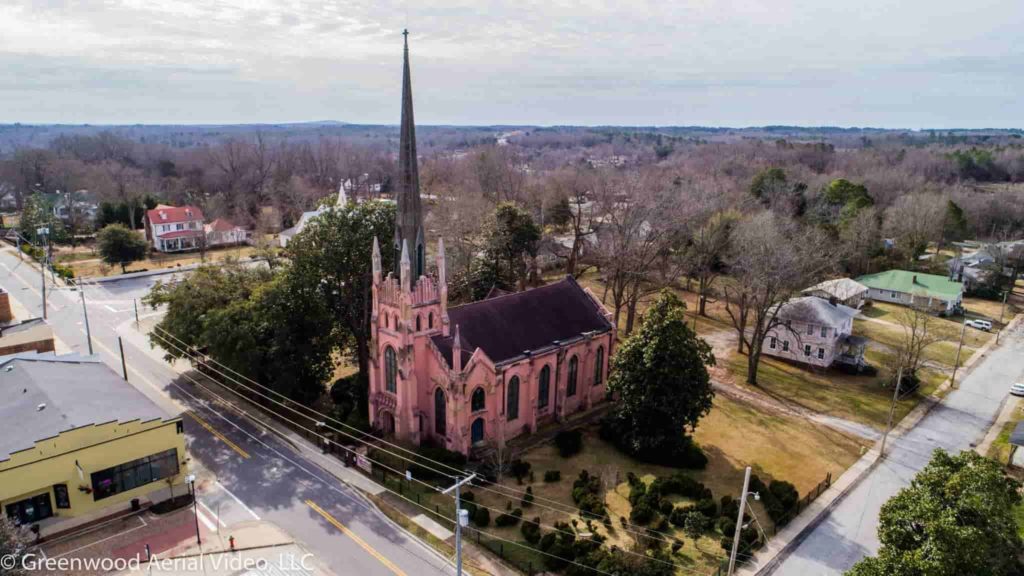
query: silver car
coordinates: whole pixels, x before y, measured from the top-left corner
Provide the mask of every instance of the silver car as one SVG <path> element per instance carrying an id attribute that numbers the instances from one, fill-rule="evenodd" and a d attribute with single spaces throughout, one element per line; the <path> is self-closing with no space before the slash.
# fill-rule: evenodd
<path id="1" fill-rule="evenodd" d="M 1024 382 L 1014 383 L 1011 387 L 1010 394 L 1016 396 L 1024 396 Z"/>
<path id="2" fill-rule="evenodd" d="M 990 331 L 992 328 L 992 324 L 990 321 L 977 319 L 966 320 L 965 324 L 973 328 L 986 331 Z"/>

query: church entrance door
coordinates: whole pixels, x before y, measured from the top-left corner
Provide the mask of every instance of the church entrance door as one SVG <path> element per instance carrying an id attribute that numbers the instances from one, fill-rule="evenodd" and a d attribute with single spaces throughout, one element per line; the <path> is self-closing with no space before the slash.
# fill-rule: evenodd
<path id="1" fill-rule="evenodd" d="M 477 418 L 473 423 L 471 427 L 471 444 L 476 445 L 483 442 L 484 438 L 484 418 Z"/>
<path id="2" fill-rule="evenodd" d="M 395 431 L 395 419 L 393 414 L 389 411 L 384 411 L 382 414 L 382 425 L 383 433 L 387 436 L 393 436 Z"/>

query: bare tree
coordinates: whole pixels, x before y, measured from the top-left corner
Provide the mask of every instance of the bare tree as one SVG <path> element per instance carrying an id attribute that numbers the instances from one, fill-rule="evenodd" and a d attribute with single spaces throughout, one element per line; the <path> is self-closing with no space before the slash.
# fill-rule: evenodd
<path id="1" fill-rule="evenodd" d="M 903 366 L 904 374 L 915 376 L 922 363 L 923 355 L 928 348 L 942 340 L 937 332 L 938 320 L 925 304 L 915 304 L 904 308 L 898 313 L 896 319 L 902 330 L 903 334 L 897 349 L 897 366 Z M 918 298 L 923 301 L 927 301 L 927 296 L 922 295 Z"/>
<path id="2" fill-rule="evenodd" d="M 741 217 L 736 211 L 714 213 L 702 222 L 696 225 L 690 236 L 684 255 L 687 274 L 697 280 L 698 290 L 698 313 L 702 316 L 706 316 L 706 305 L 712 286 L 718 277 L 724 272 L 725 262 L 729 249 L 732 231 Z"/>
<path id="3" fill-rule="evenodd" d="M 665 252 L 674 249 L 678 221 L 674 216 L 679 204 L 664 186 L 664 182 L 660 175 L 640 170 L 632 170 L 627 172 L 610 174 L 604 178 L 598 186 L 598 200 L 601 212 L 601 226 L 598 234 L 597 255 L 602 278 L 611 293 L 615 322 L 618 326 L 623 308 L 627 313 L 624 334 L 630 334 L 636 319 L 637 307 L 643 296 L 653 293 L 678 278 L 682 258 L 664 258 Z M 670 269 L 659 268 L 654 264 L 666 261 L 670 263 Z"/>
<path id="4" fill-rule="evenodd" d="M 844 251 L 847 271 L 854 276 L 870 272 L 870 264 L 872 256 L 878 253 L 881 247 L 881 232 L 878 210 L 872 206 L 860 210 L 840 231 L 840 240 Z"/>
<path id="5" fill-rule="evenodd" d="M 755 386 L 763 342 L 768 332 L 781 325 L 778 315 L 780 306 L 806 287 L 813 284 L 834 266 L 832 250 L 819 236 L 821 232 L 801 228 L 795 223 L 782 216 L 766 211 L 740 223 L 736 229 L 727 263 L 732 281 L 724 286 L 727 312 L 738 334 L 740 353 L 746 347 L 748 355 L 747 382 Z"/>
<path id="6" fill-rule="evenodd" d="M 552 174 L 548 179 L 549 191 L 555 202 L 566 202 L 569 208 L 567 225 L 570 241 L 568 246 L 554 240 L 550 241 L 553 254 L 565 262 L 565 274 L 577 277 L 586 270 L 581 264 L 586 244 L 590 241 L 597 232 L 596 205 L 588 196 L 592 183 L 591 175 L 579 167 Z"/>
<path id="7" fill-rule="evenodd" d="M 904 256 L 908 262 L 912 262 L 926 251 L 930 242 L 937 242 L 941 239 L 945 218 L 946 204 L 941 196 L 934 194 L 909 194 L 901 196 L 886 210 L 885 225 L 886 234 L 895 239 L 897 248 Z"/>

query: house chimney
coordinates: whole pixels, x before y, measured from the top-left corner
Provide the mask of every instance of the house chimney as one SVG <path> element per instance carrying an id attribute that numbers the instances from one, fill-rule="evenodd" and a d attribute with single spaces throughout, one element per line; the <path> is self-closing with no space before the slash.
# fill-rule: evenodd
<path id="1" fill-rule="evenodd" d="M 916 274 L 915 274 L 912 279 L 912 284 L 916 284 L 918 283 L 917 278 L 918 278 Z"/>
<path id="2" fill-rule="evenodd" d="M 837 306 L 838 301 L 836 296 L 832 295 L 828 298 L 829 305 L 830 303 L 833 307 Z"/>

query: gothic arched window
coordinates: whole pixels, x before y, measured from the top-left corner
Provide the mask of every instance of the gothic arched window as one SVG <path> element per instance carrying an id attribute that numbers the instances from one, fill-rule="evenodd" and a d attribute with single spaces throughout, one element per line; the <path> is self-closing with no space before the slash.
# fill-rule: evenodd
<path id="1" fill-rule="evenodd" d="M 441 436 L 446 435 L 446 398 L 444 393 L 441 388 L 436 388 L 434 396 L 434 413 L 435 433 Z"/>
<path id="2" fill-rule="evenodd" d="M 575 395 L 577 390 L 578 362 L 578 357 L 574 355 L 570 358 L 568 372 L 567 395 L 570 397 Z"/>
<path id="3" fill-rule="evenodd" d="M 604 366 L 604 348 L 602 346 L 598 348 L 596 355 L 594 383 L 595 386 L 603 384 Z"/>
<path id="4" fill-rule="evenodd" d="M 428 329 L 433 329 L 433 322 L 434 318 L 432 313 L 431 311 L 428 315 Z"/>
<path id="5" fill-rule="evenodd" d="M 386 391 L 393 393 L 397 393 L 397 361 L 395 352 L 393 348 L 389 346 L 385 348 L 385 369 Z"/>
<path id="6" fill-rule="evenodd" d="M 507 420 L 512 421 L 518 419 L 519 405 L 519 395 L 520 381 L 518 376 L 513 376 L 509 382 L 507 393 Z"/>
<path id="7" fill-rule="evenodd" d="M 416 331 L 418 332 L 422 330 L 421 321 L 421 316 L 417 315 L 416 320 Z"/>
<path id="8" fill-rule="evenodd" d="M 550 366 L 546 365 L 540 371 L 538 394 L 538 408 L 543 408 L 547 406 L 549 402 L 550 380 Z"/>
<path id="9" fill-rule="evenodd" d="M 478 387 L 473 391 L 471 398 L 471 410 L 474 412 L 485 409 L 485 393 L 482 388 Z"/>

